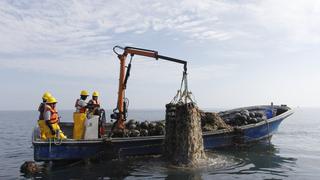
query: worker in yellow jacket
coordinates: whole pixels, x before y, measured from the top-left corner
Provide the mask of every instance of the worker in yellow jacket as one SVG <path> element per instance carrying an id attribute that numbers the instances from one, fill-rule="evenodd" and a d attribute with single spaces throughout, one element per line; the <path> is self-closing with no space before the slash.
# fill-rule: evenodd
<path id="1" fill-rule="evenodd" d="M 87 109 L 87 102 L 85 101 L 89 95 L 89 94 L 86 90 L 82 90 L 80 94 L 80 99 L 77 99 L 75 104 L 76 112 L 74 112 L 73 117 L 74 122 L 73 133 L 73 139 L 78 139 L 76 140 L 83 139 L 84 136 L 85 124 Z"/>
<path id="2" fill-rule="evenodd" d="M 52 96 L 50 92 L 45 92 L 42 97 L 42 103 L 39 105 L 38 110 L 40 114 L 39 115 L 38 124 L 40 132 L 40 138 L 44 140 L 46 140 L 47 139 L 46 134 L 46 132 L 48 128 L 45 122 L 44 117 L 44 112 L 47 100 L 48 100 L 48 98 Z"/>
<path id="3" fill-rule="evenodd" d="M 44 114 L 44 118 L 48 127 L 49 127 L 50 131 L 47 131 L 46 134 L 47 138 L 54 138 L 61 139 L 65 139 L 67 138 L 61 130 L 59 124 L 59 116 L 56 107 L 57 100 L 53 97 L 51 97 L 53 96 L 49 97 L 46 103 L 47 104 L 45 107 Z"/>

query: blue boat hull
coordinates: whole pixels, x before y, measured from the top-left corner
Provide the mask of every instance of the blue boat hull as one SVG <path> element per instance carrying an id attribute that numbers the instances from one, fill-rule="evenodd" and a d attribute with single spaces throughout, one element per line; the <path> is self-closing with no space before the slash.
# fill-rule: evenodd
<path id="1" fill-rule="evenodd" d="M 104 145 L 102 141 L 98 141 L 89 143 L 85 142 L 77 143 L 72 142 L 68 143 L 66 142 L 62 143 L 58 143 L 50 142 L 41 144 L 39 143 L 33 146 L 34 150 L 34 159 L 37 161 L 51 161 L 56 160 L 54 161 L 63 160 L 75 160 L 88 158 L 103 151 L 104 149 Z"/>
<path id="2" fill-rule="evenodd" d="M 92 158 L 97 157 L 98 154 L 108 158 L 116 158 L 128 156 L 160 154 L 162 153 L 162 147 L 164 136 L 148 136 L 146 137 L 138 137 L 116 138 L 92 140 L 67 140 L 59 142 L 38 141 L 34 139 L 33 141 L 34 153 L 34 159 L 37 161 L 47 161 L 70 160 L 75 160 Z M 234 131 L 220 130 L 213 132 L 204 132 L 203 135 L 204 145 L 205 149 L 213 149 L 222 147 L 247 144 L 270 138 L 277 130 L 281 122 L 287 117 L 291 115 L 294 111 L 290 110 L 289 111 L 259 123 L 236 127 Z"/>

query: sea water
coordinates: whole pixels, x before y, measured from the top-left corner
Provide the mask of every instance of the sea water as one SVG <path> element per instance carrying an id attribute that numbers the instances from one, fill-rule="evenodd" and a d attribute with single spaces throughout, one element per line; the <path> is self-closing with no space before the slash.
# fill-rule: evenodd
<path id="1" fill-rule="evenodd" d="M 29 177 L 20 173 L 20 166 L 24 161 L 33 160 L 33 151 L 31 141 L 32 128 L 36 125 L 38 115 L 36 111 L 0 111 L 0 179 L 23 179 L 27 178 L 66 179 L 149 179 L 153 178 L 160 179 L 320 179 L 320 120 L 318 116 L 320 109 L 312 108 L 297 108 L 295 114 L 285 120 L 280 124 L 278 132 L 274 135 L 270 143 L 266 142 L 239 148 L 232 147 L 206 152 L 209 158 L 207 165 L 194 169 L 184 169 L 172 167 L 159 156 L 148 157 L 130 158 L 118 160 L 111 160 L 98 163 L 82 164 L 82 163 L 52 168 L 44 173 L 40 174 L 35 177 Z M 165 118 L 165 114 L 164 110 L 131 110 L 128 117 L 138 120 L 161 120 Z M 72 111 L 61 111 L 62 121 L 71 121 L 72 115 Z"/>

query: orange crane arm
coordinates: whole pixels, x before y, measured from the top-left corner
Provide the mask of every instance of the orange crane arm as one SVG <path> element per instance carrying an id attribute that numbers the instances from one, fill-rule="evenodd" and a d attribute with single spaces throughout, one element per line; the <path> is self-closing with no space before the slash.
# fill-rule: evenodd
<path id="1" fill-rule="evenodd" d="M 129 54 L 132 58 L 135 55 L 143 56 L 148 57 L 155 58 L 156 60 L 161 59 L 174 62 L 179 63 L 184 65 L 184 73 L 187 73 L 187 61 L 182 60 L 169 57 L 165 56 L 159 55 L 157 51 L 139 48 L 133 47 L 127 47 L 123 48 L 119 46 L 114 46 L 113 51 L 117 54 L 120 61 L 120 72 L 119 79 L 118 94 L 118 98 L 117 107 L 111 115 L 111 118 L 117 120 L 115 125 L 117 129 L 124 129 L 125 127 L 124 123 L 126 119 L 126 110 L 127 112 L 125 101 L 125 92 L 127 80 L 128 77 L 130 72 L 131 64 L 129 64 L 127 72 L 126 71 L 126 59 Z M 121 49 L 123 50 L 122 54 L 120 54 L 115 50 L 117 49 Z"/>

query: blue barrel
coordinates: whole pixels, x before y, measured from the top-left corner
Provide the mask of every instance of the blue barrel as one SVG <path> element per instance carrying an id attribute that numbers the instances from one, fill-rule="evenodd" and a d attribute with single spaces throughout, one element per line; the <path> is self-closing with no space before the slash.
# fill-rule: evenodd
<path id="1" fill-rule="evenodd" d="M 273 111 L 270 107 L 270 109 L 265 110 L 265 112 L 267 119 L 269 119 L 273 117 Z"/>

